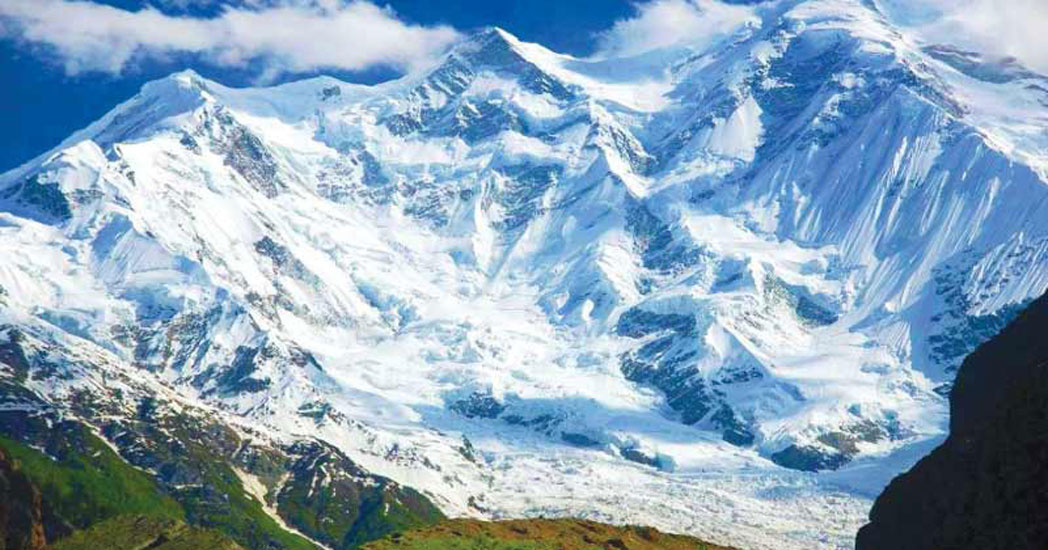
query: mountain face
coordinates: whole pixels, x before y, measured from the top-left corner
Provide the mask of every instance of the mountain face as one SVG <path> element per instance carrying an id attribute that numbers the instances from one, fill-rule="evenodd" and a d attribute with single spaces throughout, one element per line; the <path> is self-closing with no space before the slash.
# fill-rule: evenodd
<path id="1" fill-rule="evenodd" d="M 627 59 L 588 60 L 559 55 L 493 28 L 466 39 L 429 70 L 370 88 L 321 77 L 271 88 L 231 89 L 187 71 L 156 82 L 41 158 L 0 177 L 0 363 L 4 364 L 0 421 L 6 437 L 36 446 L 56 421 L 94 432 L 208 526 L 221 522 L 205 504 L 226 494 L 200 490 L 200 480 L 218 479 L 244 498 L 243 508 L 275 530 L 235 529 L 238 544 L 287 547 L 280 522 L 315 542 L 341 548 L 446 514 L 491 517 L 569 514 L 650 524 L 748 548 L 847 546 L 880 484 L 912 463 L 915 451 L 942 433 L 946 394 L 962 358 L 998 331 L 1048 285 L 1048 78 L 953 48 L 913 44 L 870 0 L 783 0 L 750 5 L 747 21 L 711 44 L 678 46 Z M 356 495 L 334 526 L 319 523 L 346 494 Z"/>
<path id="2" fill-rule="evenodd" d="M 444 517 L 426 498 L 414 491 L 362 470 L 340 452 L 315 440 L 281 444 L 251 429 L 236 429 L 205 413 L 184 406 L 175 411 L 152 396 L 143 399 L 134 413 L 114 409 L 84 393 L 79 395 L 73 420 L 64 418 L 45 404 L 26 400 L 17 403 L 23 410 L 0 414 L 0 433 L 15 439 L 0 439 L 0 446 L 16 459 L 23 476 L 41 499 L 40 510 L 47 542 L 63 540 L 74 531 L 92 540 L 94 529 L 109 532 L 130 520 L 142 517 L 208 528 L 223 533 L 246 548 L 312 550 L 318 547 L 347 549 L 405 528 L 429 525 Z M 18 491 L 11 491 L 5 504 L 15 509 L 19 506 Z"/>
<path id="3" fill-rule="evenodd" d="M 985 548 L 1031 549 L 1048 547 L 1048 417 L 1044 405 L 1048 397 L 1048 345 L 1043 336 L 1048 326 L 1048 296 L 1031 304 L 1011 325 L 964 360 L 951 397 L 951 432 L 945 443 L 907 472 L 892 481 L 870 512 L 870 523 L 859 532 L 857 550 L 894 548 L 923 549 Z"/>

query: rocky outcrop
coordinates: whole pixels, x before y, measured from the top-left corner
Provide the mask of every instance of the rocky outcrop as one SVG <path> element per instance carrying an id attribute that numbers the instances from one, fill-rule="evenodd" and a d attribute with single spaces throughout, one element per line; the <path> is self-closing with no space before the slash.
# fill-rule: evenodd
<path id="1" fill-rule="evenodd" d="M 4 450 L 0 448 L 0 550 L 42 550 L 46 545 L 49 537 L 54 538 L 65 534 L 69 531 L 54 515 L 43 499 L 40 491 L 26 476 L 20 469 L 19 465 Z"/>
<path id="2" fill-rule="evenodd" d="M 1048 337 L 1048 295 L 1034 303 L 997 336 L 977 349 L 963 363 L 951 396 L 951 430 L 947 441 L 908 472 L 896 478 L 876 501 L 870 515 L 870 523 L 859 531 L 856 550 L 1048 549 Z"/>

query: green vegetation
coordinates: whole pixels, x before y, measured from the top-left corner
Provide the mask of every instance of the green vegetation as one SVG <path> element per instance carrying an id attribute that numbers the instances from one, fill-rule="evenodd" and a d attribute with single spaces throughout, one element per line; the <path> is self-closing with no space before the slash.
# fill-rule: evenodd
<path id="1" fill-rule="evenodd" d="M 264 509 L 262 503 L 248 494 L 240 478 L 218 445 L 224 444 L 239 446 L 239 438 L 232 432 L 216 426 L 197 426 L 182 419 L 168 418 L 163 421 L 166 434 L 149 425 L 138 425 L 143 443 L 152 445 L 151 453 L 154 460 L 184 474 L 191 483 L 186 483 L 176 491 L 175 496 L 184 508 L 187 521 L 192 524 L 216 529 L 226 534 L 246 548 L 254 550 L 315 550 L 315 546 L 303 538 L 284 529 Z"/>
<path id="2" fill-rule="evenodd" d="M 360 511 L 360 515 L 347 533 L 342 548 L 347 550 L 358 547 L 367 542 L 376 540 L 392 533 L 434 524 L 444 518 L 443 514 L 427 500 L 410 489 L 402 489 L 405 493 L 396 494 L 385 490 L 380 499 L 367 502 Z M 400 499 L 410 497 L 412 501 L 405 503 Z"/>
<path id="3" fill-rule="evenodd" d="M 228 462 L 204 444 L 195 440 L 188 425 L 168 426 L 173 430 L 185 430 L 177 436 L 184 444 L 156 433 L 150 433 L 152 441 L 151 458 L 174 475 L 184 477 L 184 483 L 172 486 L 168 495 L 149 474 L 133 467 L 80 423 L 64 422 L 52 427 L 38 444 L 46 448 L 47 454 L 0 435 L 0 447 L 8 452 L 60 517 L 77 529 L 85 529 L 105 520 L 121 516 L 133 516 L 172 520 L 215 529 L 226 534 L 246 548 L 254 550 L 315 550 L 315 546 L 299 536 L 285 530 L 265 512 L 261 504 L 247 494 L 239 478 Z"/>
<path id="4" fill-rule="evenodd" d="M 402 487 L 388 480 L 380 479 L 374 484 L 361 484 L 358 479 L 366 474 L 350 461 L 337 454 L 321 452 L 305 456 L 292 469 L 293 474 L 281 492 L 278 505 L 281 515 L 305 534 L 327 545 L 340 550 L 357 548 L 360 544 L 378 539 L 394 532 L 433 524 L 445 518 L 441 512 L 423 496 L 410 488 Z"/>
<path id="5" fill-rule="evenodd" d="M 366 547 L 369 550 L 401 549 L 406 550 L 556 550 L 558 547 L 546 542 L 516 541 L 500 540 L 485 536 L 475 537 L 440 537 L 428 539 L 413 540 L 409 542 L 397 541 L 386 544 L 376 544 Z"/>
<path id="6" fill-rule="evenodd" d="M 463 519 L 445 521 L 435 526 L 392 535 L 384 539 L 363 546 L 361 550 L 728 550 L 723 547 L 712 545 L 691 537 L 662 533 L 652 528 L 629 526 L 621 527 L 574 519 L 541 519 L 492 522 Z"/>
<path id="7" fill-rule="evenodd" d="M 232 463 L 224 458 L 223 445 L 240 446 L 236 437 L 222 437 L 225 427 L 196 426 L 181 419 L 164 423 L 165 438 L 148 425 L 124 443 L 148 454 L 150 462 L 180 482 L 165 486 L 170 495 L 146 473 L 133 467 L 79 422 L 52 423 L 41 439 L 34 439 L 47 453 L 0 435 L 0 449 L 12 459 L 15 468 L 38 490 L 44 506 L 33 510 L 53 510 L 61 523 L 77 530 L 53 543 L 49 550 L 317 550 L 312 542 L 283 528 L 246 489 Z M 374 484 L 361 484 L 358 476 L 367 475 L 348 459 L 322 446 L 299 448 L 298 461 L 289 464 L 261 451 L 252 457 L 253 468 L 268 474 L 271 469 L 287 468 L 291 473 L 277 504 L 286 519 L 309 536 L 339 550 L 641 550 L 724 550 L 689 537 L 664 534 L 650 528 L 613 526 L 578 520 L 523 520 L 500 522 L 445 520 L 438 509 L 417 492 L 378 477 Z M 35 525 L 47 517 L 36 514 Z"/>
<path id="8" fill-rule="evenodd" d="M 204 480 L 203 485 L 183 491 L 179 496 L 185 507 L 188 519 L 193 523 L 214 528 L 226 533 L 250 549 L 315 550 L 315 546 L 299 536 L 285 530 L 264 510 L 262 504 L 248 496 L 237 475 L 225 462 L 200 463 L 200 472 Z"/>
<path id="9" fill-rule="evenodd" d="M 97 524 L 89 529 L 75 533 L 51 546 L 48 550 L 138 550 L 142 549 L 157 550 L 241 550 L 240 546 L 216 531 L 193 528 L 177 520 L 132 516 L 121 516 Z"/>
<path id="10" fill-rule="evenodd" d="M 249 550 L 316 550 L 311 538 L 338 550 L 349 550 L 397 531 L 430 525 L 445 518 L 422 494 L 383 478 L 371 476 L 333 448 L 313 443 L 300 443 L 290 450 L 263 446 L 247 446 L 235 430 L 204 415 L 165 415 L 151 398 L 141 399 L 134 417 L 106 424 L 102 428 L 125 453 L 118 454 L 83 423 L 39 416 L 0 415 L 0 448 L 22 465 L 26 476 L 65 528 L 59 536 L 120 516 L 169 519 L 222 533 Z M 277 501 L 270 501 L 286 522 L 306 536 L 285 528 L 254 490 L 246 486 L 240 470 L 252 472 L 265 487 L 283 486 Z M 86 416 L 102 409 L 87 396 L 77 401 L 77 412 Z"/>
<path id="11" fill-rule="evenodd" d="M 184 519 L 183 511 L 177 502 L 163 493 L 148 475 L 130 466 L 103 442 L 84 428 L 68 430 L 63 435 L 64 443 L 54 450 L 54 459 L 25 445 L 0 436 L 0 445 L 9 455 L 20 463 L 21 470 L 39 489 L 44 499 L 49 502 L 57 514 L 77 528 L 83 528 L 99 521 L 123 514 L 147 515 L 161 518 Z"/>
<path id="12" fill-rule="evenodd" d="M 526 520 L 490 523 L 470 520 L 447 520 L 424 495 L 384 478 L 371 476 L 335 449 L 318 443 L 300 443 L 285 450 L 264 447 L 246 448 L 242 439 L 229 427 L 203 417 L 162 415 L 148 402 L 143 402 L 137 418 L 104 427 L 135 464 L 147 465 L 151 473 L 135 468 L 81 422 L 35 417 L 0 416 L 0 455 L 10 455 L 11 471 L 23 472 L 38 505 L 26 509 L 30 519 L 25 532 L 34 535 L 42 525 L 53 550 L 317 550 L 307 537 L 338 550 L 718 550 L 698 540 L 637 527 L 617 527 L 579 520 Z M 282 479 L 282 489 L 273 503 L 283 518 L 306 536 L 286 530 L 245 483 L 238 467 L 252 472 L 270 487 Z"/>

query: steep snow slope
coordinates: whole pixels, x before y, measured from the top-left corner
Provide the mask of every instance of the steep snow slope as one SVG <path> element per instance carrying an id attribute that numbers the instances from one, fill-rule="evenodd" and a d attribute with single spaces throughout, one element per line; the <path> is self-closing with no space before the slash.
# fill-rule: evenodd
<path id="1" fill-rule="evenodd" d="M 558 55 L 493 28 L 467 39 L 430 70 L 371 88 L 321 78 L 265 89 L 230 89 L 186 71 L 157 82 L 47 155 L 0 178 L 0 318 L 49 344 L 49 357 L 76 357 L 76 369 L 30 375 L 23 385 L 62 407 L 83 390 L 106 396 L 105 370 L 113 365 L 284 438 L 319 437 L 373 471 L 432 494 L 449 513 L 494 516 L 566 513 L 651 524 L 749 548 L 848 546 L 872 496 L 941 436 L 945 418 L 944 394 L 961 359 L 1048 285 L 1048 79 L 947 47 L 918 45 L 896 30 L 871 1 L 785 0 L 752 6 L 737 28 L 713 44 L 675 46 L 629 59 L 587 60 Z"/>

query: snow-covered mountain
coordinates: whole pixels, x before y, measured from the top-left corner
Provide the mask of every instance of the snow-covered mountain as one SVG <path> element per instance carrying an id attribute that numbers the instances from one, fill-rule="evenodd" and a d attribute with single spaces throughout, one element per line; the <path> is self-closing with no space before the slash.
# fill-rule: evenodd
<path id="1" fill-rule="evenodd" d="M 896 29 L 873 0 L 781 0 L 744 7 L 740 25 L 717 39 L 621 59 L 581 59 L 560 55 L 493 28 L 470 36 L 430 69 L 373 87 L 320 78 L 269 88 L 231 89 L 187 71 L 147 84 L 139 94 L 41 158 L 0 177 L 0 352 L 29 358 L 23 372 L 6 360 L 10 376 L 49 407 L 96 422 L 78 407 L 87 396 L 128 412 L 146 391 L 278 440 L 320 439 L 367 469 L 429 494 L 446 513 L 486 516 L 571 514 L 654 525 L 748 548 L 848 547 L 876 491 L 939 439 L 945 428 L 945 394 L 960 360 L 1048 286 L 1048 77 L 948 46 L 919 44 Z M 24 398 L 7 396 L 5 408 L 27 408 Z"/>

